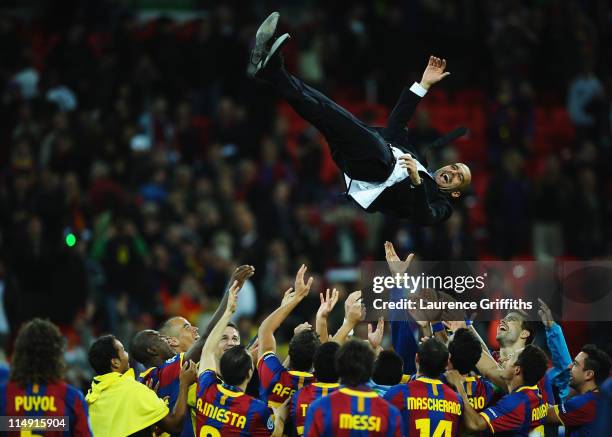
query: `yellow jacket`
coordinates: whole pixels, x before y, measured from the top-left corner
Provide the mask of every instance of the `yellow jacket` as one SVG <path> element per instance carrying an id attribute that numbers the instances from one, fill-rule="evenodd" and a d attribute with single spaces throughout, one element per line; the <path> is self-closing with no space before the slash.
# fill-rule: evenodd
<path id="1" fill-rule="evenodd" d="M 122 375 L 116 372 L 109 373 L 97 376 L 93 379 L 92 385 L 85 398 L 89 406 L 89 412 L 92 431 L 95 437 L 120 437 L 127 436 L 155 424 L 169 413 L 169 409 L 163 400 L 157 397 L 156 393 L 144 385 L 135 380 L 133 368 Z"/>

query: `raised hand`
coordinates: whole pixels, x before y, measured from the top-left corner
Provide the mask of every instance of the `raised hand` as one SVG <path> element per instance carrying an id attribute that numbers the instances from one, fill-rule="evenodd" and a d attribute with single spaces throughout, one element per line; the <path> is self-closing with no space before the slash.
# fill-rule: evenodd
<path id="1" fill-rule="evenodd" d="M 301 324 L 300 324 L 294 328 L 294 335 L 296 335 L 303 331 L 312 330 L 312 326 L 309 322 L 305 322 Z"/>
<path id="2" fill-rule="evenodd" d="M 308 268 L 303 264 L 298 271 L 296 275 L 294 287 L 295 291 L 294 299 L 302 300 L 305 296 L 306 297 L 311 287 L 314 280 L 312 276 L 309 278 L 307 284 L 304 280 L 304 276 Z"/>
<path id="3" fill-rule="evenodd" d="M 388 265 L 390 270 L 392 274 L 401 274 L 405 273 L 408 269 L 414 257 L 414 254 L 410 254 L 407 256 L 405 261 L 402 261 L 397 254 L 392 243 L 388 241 L 385 244 L 385 254 Z"/>
<path id="4" fill-rule="evenodd" d="M 285 305 L 294 298 L 295 294 L 293 287 L 290 287 L 290 288 L 286 290 L 283 296 L 283 298 L 281 302 L 281 306 L 283 306 Z"/>
<path id="5" fill-rule="evenodd" d="M 234 270 L 230 279 L 230 283 L 233 284 L 236 280 L 238 283 L 240 288 L 243 286 L 245 281 L 249 278 L 254 275 L 255 270 L 253 266 L 249 265 L 242 265 Z"/>
<path id="6" fill-rule="evenodd" d="M 368 322 L 368 340 L 375 351 L 381 346 L 382 341 L 384 334 L 384 320 L 382 316 L 378 320 L 377 325 L 375 330 L 372 329 L 372 325 Z"/>
<path id="7" fill-rule="evenodd" d="M 554 322 L 554 318 L 550 309 L 547 305 L 543 300 L 538 298 L 539 304 L 540 304 L 540 308 L 538 311 L 538 313 L 542 322 L 546 328 L 550 328 L 553 326 Z"/>
<path id="8" fill-rule="evenodd" d="M 233 283 L 229 290 L 228 299 L 226 310 L 226 313 L 232 314 L 236 311 L 238 298 L 238 293 L 241 287 L 237 280 L 233 282 Z"/>
<path id="9" fill-rule="evenodd" d="M 338 291 L 334 287 L 330 296 L 330 291 L 328 288 L 325 293 L 320 293 L 320 302 L 321 300 L 320 306 L 317 312 L 317 317 L 327 318 L 333 309 L 337 302 L 339 297 Z"/>
<path id="10" fill-rule="evenodd" d="M 427 90 L 432 85 L 440 81 L 447 76 L 450 75 L 450 72 L 445 72 L 446 64 L 446 60 L 442 59 L 432 56 L 430 56 L 427 67 L 424 71 L 420 85 Z"/>
<path id="11" fill-rule="evenodd" d="M 467 328 L 466 322 L 462 320 L 460 321 L 443 321 L 444 326 L 454 333 L 458 330 L 462 328 Z"/>
<path id="12" fill-rule="evenodd" d="M 355 325 L 361 321 L 365 319 L 366 312 L 361 300 L 361 296 L 362 294 L 361 289 L 350 294 L 345 302 L 345 317 L 350 323 Z"/>

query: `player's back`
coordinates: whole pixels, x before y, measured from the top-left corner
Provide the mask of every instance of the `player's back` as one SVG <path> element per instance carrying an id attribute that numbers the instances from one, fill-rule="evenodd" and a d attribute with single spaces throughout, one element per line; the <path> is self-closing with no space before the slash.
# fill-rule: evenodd
<path id="1" fill-rule="evenodd" d="M 309 384 L 315 381 L 314 375 L 308 372 L 289 370 L 284 367 L 274 352 L 267 352 L 259 359 L 257 367 L 260 381 L 260 394 L 259 398 L 269 406 L 277 409 L 286 399 L 291 397 L 296 391 Z"/>
<path id="2" fill-rule="evenodd" d="M 33 435 L 38 435 L 46 437 L 85 436 L 92 436 L 89 424 L 88 415 L 88 407 L 81 392 L 62 381 L 45 384 L 28 384 L 23 386 L 15 382 L 9 382 L 0 386 L 0 415 L 7 416 L 30 418 L 58 418 L 51 421 L 55 431 L 33 431 Z M 10 437 L 23 435 L 20 430 L 3 434 Z M 62 431 L 58 429 L 64 429 L 70 431 Z M 45 421 L 47 425 L 50 421 Z M 17 422 L 13 421 L 13 425 Z"/>
<path id="3" fill-rule="evenodd" d="M 304 436 L 311 437 L 322 435 L 332 435 L 336 437 L 381 436 L 390 436 L 397 437 L 401 436 L 401 420 L 398 409 L 391 405 L 370 388 L 365 386 L 357 388 L 351 388 L 343 387 L 328 396 L 318 399 L 308 408 L 304 430 Z"/>
<path id="4" fill-rule="evenodd" d="M 269 436 L 274 428 L 274 419 L 270 410 L 265 403 L 244 393 L 239 388 L 220 383 L 214 371 L 208 370 L 199 375 L 196 397 L 196 435 L 209 437 L 228 436 Z"/>
<path id="5" fill-rule="evenodd" d="M 402 417 L 405 432 L 407 436 L 418 435 L 428 436 L 432 435 L 457 436 L 460 428 L 460 419 L 463 409 L 463 403 L 457 393 L 438 379 L 418 377 L 414 380 L 410 381 L 406 384 L 400 384 L 393 387 L 388 391 L 384 398 L 399 409 Z"/>
<path id="6" fill-rule="evenodd" d="M 300 389 L 293 395 L 290 407 L 290 416 L 296 429 L 297 435 L 302 436 L 304 432 L 304 425 L 306 417 L 306 413 L 309 406 L 317 399 L 327 396 L 336 391 L 339 387 L 339 383 L 329 383 L 315 382 Z"/>

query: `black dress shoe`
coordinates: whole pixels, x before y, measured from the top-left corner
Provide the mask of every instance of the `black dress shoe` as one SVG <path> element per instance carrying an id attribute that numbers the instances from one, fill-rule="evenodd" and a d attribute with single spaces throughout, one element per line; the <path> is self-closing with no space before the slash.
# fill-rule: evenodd
<path id="1" fill-rule="evenodd" d="M 250 77 L 254 77 L 265 67 L 270 63 L 270 61 L 290 36 L 285 34 L 275 40 L 274 37 L 279 17 L 279 12 L 272 12 L 264 21 L 260 26 L 256 34 L 255 45 L 251 53 L 249 64 L 247 68 L 247 73 Z"/>

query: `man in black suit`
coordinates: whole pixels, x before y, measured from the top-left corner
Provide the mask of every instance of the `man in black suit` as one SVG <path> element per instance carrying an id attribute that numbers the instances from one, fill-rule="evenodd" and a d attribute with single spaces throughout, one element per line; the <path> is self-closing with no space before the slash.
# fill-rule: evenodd
<path id="1" fill-rule="evenodd" d="M 279 15 L 275 11 L 262 24 L 258 30 L 247 73 L 251 76 L 269 84 L 285 98 L 295 111 L 321 131 L 328 143 L 335 163 L 343 171 L 347 187 L 347 195 L 368 212 L 383 212 L 424 225 L 432 225 L 445 221 L 452 214 L 451 197 L 458 197 L 471 181 L 471 172 L 465 164 L 457 163 L 443 167 L 432 173 L 426 169 L 413 147 L 409 144 L 406 126 L 420 100 L 431 86 L 451 73 L 445 72 L 446 60 L 431 56 L 420 83 L 404 89 L 384 128 L 369 127 L 327 97 L 288 73 L 283 66 L 280 50 L 290 37 L 287 33 L 275 39 L 275 33 Z"/>

